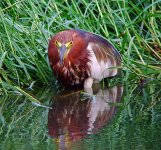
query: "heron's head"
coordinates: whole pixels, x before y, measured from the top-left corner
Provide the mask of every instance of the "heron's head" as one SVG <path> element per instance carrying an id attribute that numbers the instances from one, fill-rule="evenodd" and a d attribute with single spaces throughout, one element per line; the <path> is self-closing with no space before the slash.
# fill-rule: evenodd
<path id="1" fill-rule="evenodd" d="M 60 65 L 63 65 L 63 63 L 65 59 L 66 58 L 73 47 L 75 40 L 74 38 L 75 36 L 74 32 L 71 32 L 71 30 L 68 30 L 60 32 L 54 36 L 54 41 L 53 41 L 56 48 L 58 52 L 60 61 Z"/>
<path id="2" fill-rule="evenodd" d="M 49 49 L 48 54 L 49 52 L 49 58 L 52 63 L 54 61 L 59 62 L 60 65 L 63 66 L 65 60 L 71 61 L 80 59 L 83 55 L 83 58 L 85 54 L 83 54 L 86 50 L 87 45 L 88 43 L 83 33 L 82 34 L 76 30 L 66 30 L 58 33 L 50 40 L 49 45 Z M 70 56 L 70 57 L 67 56 L 71 55 Z M 69 59 L 66 59 L 67 58 Z"/>

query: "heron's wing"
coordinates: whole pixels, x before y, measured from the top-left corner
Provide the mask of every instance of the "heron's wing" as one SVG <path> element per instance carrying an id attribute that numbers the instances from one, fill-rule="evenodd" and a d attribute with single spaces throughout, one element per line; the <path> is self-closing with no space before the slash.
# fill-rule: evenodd
<path id="1" fill-rule="evenodd" d="M 99 36 L 95 35 L 91 37 L 94 37 L 92 38 L 91 39 L 91 45 L 94 45 L 92 46 L 93 48 L 93 52 L 95 53 L 95 57 L 96 56 L 98 61 L 104 60 L 102 61 L 106 62 L 109 58 L 111 61 L 111 62 L 114 66 L 116 65 L 120 65 L 121 63 L 121 57 L 119 52 L 115 49 L 113 45 L 103 38 Z"/>
<path id="2" fill-rule="evenodd" d="M 109 42 L 102 38 L 96 35 L 91 35 L 91 37 L 89 39 L 87 47 L 87 51 L 88 49 L 90 54 L 91 52 L 91 71 L 92 77 L 101 80 L 102 78 L 114 76 L 118 73 L 118 66 L 122 65 L 121 64 L 121 57 L 119 53 Z M 100 73 L 101 71 L 101 75 Z"/>
<path id="3" fill-rule="evenodd" d="M 121 59 L 120 55 L 118 55 L 116 51 L 113 47 L 109 46 L 111 47 L 105 45 L 101 43 L 97 43 L 91 42 L 90 45 L 91 46 L 94 53 L 97 59 L 97 61 L 101 62 L 102 61 L 106 62 L 110 60 L 111 64 L 111 66 L 117 66 L 121 64 Z"/>

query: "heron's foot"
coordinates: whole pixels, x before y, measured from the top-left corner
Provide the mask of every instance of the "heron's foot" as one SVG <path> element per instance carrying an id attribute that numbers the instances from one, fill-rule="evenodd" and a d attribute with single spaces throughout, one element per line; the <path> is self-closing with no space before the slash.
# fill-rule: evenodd
<path id="1" fill-rule="evenodd" d="M 93 89 L 91 88 L 85 88 L 87 89 L 83 89 L 85 90 L 81 92 L 81 98 L 82 102 L 84 100 L 91 100 L 95 102 L 96 98 L 96 95 L 93 94 Z"/>

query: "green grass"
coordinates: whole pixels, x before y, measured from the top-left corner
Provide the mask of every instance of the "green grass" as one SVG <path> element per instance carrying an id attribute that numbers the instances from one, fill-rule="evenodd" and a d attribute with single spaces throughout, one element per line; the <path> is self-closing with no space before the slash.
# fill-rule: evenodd
<path id="1" fill-rule="evenodd" d="M 123 62 L 124 77 L 125 85 L 129 80 L 137 82 L 141 79 L 157 79 L 160 83 L 161 75 L 161 11 L 161 0 L 144 0 L 138 1 L 104 0 L 98 1 L 100 0 L 87 1 L 89 0 L 75 1 L 74 0 L 68 1 L 64 0 L 60 1 L 48 0 L 7 0 L 0 2 L 0 79 L 0 94 L 7 93 L 15 90 L 14 86 L 21 88 L 30 86 L 34 83 L 40 85 L 47 85 L 51 84 L 58 85 L 53 75 L 48 63 L 47 53 L 48 41 L 54 34 L 60 31 L 73 28 L 77 29 L 81 29 L 93 32 L 102 36 L 109 40 L 119 51 L 122 54 Z"/>

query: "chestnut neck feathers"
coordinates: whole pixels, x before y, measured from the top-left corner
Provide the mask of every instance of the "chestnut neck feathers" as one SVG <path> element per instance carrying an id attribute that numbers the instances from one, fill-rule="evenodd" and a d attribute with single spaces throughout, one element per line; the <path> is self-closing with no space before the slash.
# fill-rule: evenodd
<path id="1" fill-rule="evenodd" d="M 89 60 L 89 56 L 88 51 L 85 50 L 87 46 L 87 41 L 75 30 L 68 30 L 59 33 L 51 39 L 50 43 L 49 44 L 48 53 L 49 57 L 49 61 L 54 73 L 57 76 L 58 80 L 67 85 L 83 84 L 83 82 L 89 75 L 89 68 L 87 64 L 88 64 Z M 67 43 L 71 41 L 73 42 L 68 54 L 64 60 L 63 65 L 60 65 L 60 59 L 58 47 L 57 47 L 54 42 L 57 40 L 58 40 L 58 42 L 66 44 Z"/>

